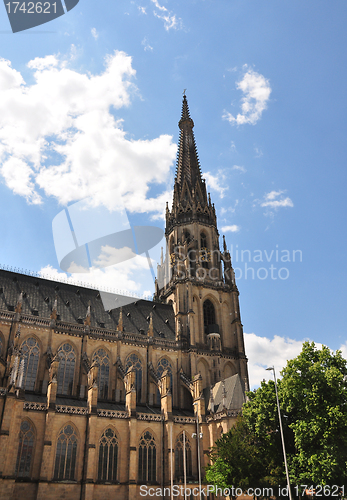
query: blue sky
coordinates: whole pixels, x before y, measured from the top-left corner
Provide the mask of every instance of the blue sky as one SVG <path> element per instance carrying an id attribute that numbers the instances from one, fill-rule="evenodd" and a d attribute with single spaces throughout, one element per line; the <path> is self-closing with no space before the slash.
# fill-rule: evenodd
<path id="1" fill-rule="evenodd" d="M 347 356 L 345 308 L 346 296 L 346 131 L 347 6 L 345 2 L 310 1 L 206 0 L 81 1 L 69 13 L 47 24 L 13 35 L 4 7 L 0 13 L 0 144 L 1 264 L 37 271 L 61 278 L 52 235 L 52 220 L 63 208 L 87 198 L 96 210 L 113 210 L 121 203 L 132 222 L 152 223 L 162 227 L 166 199 L 170 204 L 183 88 L 187 94 L 201 166 L 217 210 L 219 230 L 226 235 L 236 269 L 252 386 L 268 375 L 263 369 L 270 361 L 280 369 L 288 358 L 297 355 L 305 338 L 335 349 L 342 347 Z M 139 293 L 151 292 L 146 256 L 139 256 L 124 265 L 72 276 L 84 281 Z M 245 280 L 245 265 L 254 269 L 249 271 Z"/>

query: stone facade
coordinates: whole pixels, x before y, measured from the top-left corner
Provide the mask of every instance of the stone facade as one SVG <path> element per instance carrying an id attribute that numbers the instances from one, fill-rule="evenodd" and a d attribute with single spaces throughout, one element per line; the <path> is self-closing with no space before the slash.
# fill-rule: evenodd
<path id="1" fill-rule="evenodd" d="M 201 476 L 209 458 L 206 453 L 220 435 L 232 426 L 244 400 L 248 385 L 247 362 L 244 347 L 237 288 L 225 240 L 221 252 L 215 211 L 201 174 L 187 101 L 184 95 L 180 125 L 181 131 L 172 209 L 166 212 L 167 251 L 158 268 L 154 301 L 139 300 L 121 308 L 105 311 L 98 291 L 5 270 L 0 271 L 0 499 L 97 499 L 138 500 L 142 484 L 162 489 L 173 484 L 198 484 L 200 458 Z"/>

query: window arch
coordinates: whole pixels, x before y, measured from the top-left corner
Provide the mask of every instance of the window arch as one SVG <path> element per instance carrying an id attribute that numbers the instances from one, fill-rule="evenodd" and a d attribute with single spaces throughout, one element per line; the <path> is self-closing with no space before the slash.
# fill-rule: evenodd
<path id="1" fill-rule="evenodd" d="M 16 477 L 30 477 L 32 460 L 34 449 L 35 434 L 33 425 L 27 420 L 23 420 L 20 427 L 19 440 L 15 473 Z"/>
<path id="2" fill-rule="evenodd" d="M 34 338 L 28 338 L 22 343 L 21 347 L 21 351 L 24 361 L 24 365 L 23 388 L 26 390 L 34 390 L 35 386 L 39 360 L 40 351 L 38 341 Z"/>
<path id="3" fill-rule="evenodd" d="M 65 395 L 71 395 L 73 387 L 74 374 L 76 358 L 74 349 L 70 344 L 66 343 L 59 347 L 57 354 L 58 355 L 59 363 L 57 378 L 58 385 L 57 386 L 57 393 Z"/>
<path id="4" fill-rule="evenodd" d="M 58 436 L 55 461 L 54 479 L 61 480 L 75 480 L 75 471 L 77 451 L 77 435 L 72 425 L 68 424 L 60 432 Z"/>
<path id="5" fill-rule="evenodd" d="M 138 478 L 140 482 L 156 482 L 156 448 L 155 439 L 149 431 L 145 431 L 140 439 L 139 448 L 138 474 Z"/>
<path id="6" fill-rule="evenodd" d="M 208 262 L 209 260 L 207 246 L 207 237 L 206 235 L 203 231 L 200 235 L 200 248 L 201 246 L 200 255 L 200 260 L 199 258 L 202 267 L 206 269 L 208 269 L 209 265 Z"/>
<path id="7" fill-rule="evenodd" d="M 97 362 L 99 367 L 98 372 L 98 397 L 101 399 L 107 399 L 108 397 L 109 380 L 110 364 L 109 356 L 104 349 L 99 349 L 94 353 L 92 362 Z"/>
<path id="8" fill-rule="evenodd" d="M 112 428 L 107 428 L 103 433 L 100 440 L 99 447 L 98 475 L 98 481 L 116 482 L 117 478 L 118 452 L 118 441 L 115 433 Z"/>
<path id="9" fill-rule="evenodd" d="M 180 478 L 184 477 L 184 468 L 183 451 L 184 447 L 183 438 L 183 431 L 178 437 L 176 441 L 175 452 L 175 468 L 176 478 Z M 190 441 L 185 433 L 185 441 L 186 463 L 186 476 L 192 476 L 192 455 Z"/>
<path id="10" fill-rule="evenodd" d="M 205 233 L 203 231 L 200 236 L 200 243 L 201 249 L 206 248 L 207 248 L 207 237 Z"/>
<path id="11" fill-rule="evenodd" d="M 214 306 L 211 301 L 208 298 L 204 303 L 203 307 L 204 313 L 204 320 L 205 332 L 208 333 L 206 330 L 209 325 L 215 325 L 216 323 L 216 316 L 214 308 Z"/>
<path id="12" fill-rule="evenodd" d="M 185 231 L 184 229 L 184 238 L 188 245 L 189 245 L 189 244 L 192 240 L 191 236 L 190 231 L 186 229 Z"/>
<path id="13" fill-rule="evenodd" d="M 172 393 L 173 386 L 172 367 L 172 366 L 169 360 L 165 357 L 160 359 L 157 365 L 157 377 L 160 378 L 165 370 L 168 370 L 170 377 L 170 388 Z M 160 392 L 158 388 L 157 391 L 157 404 L 160 404 Z"/>
<path id="14" fill-rule="evenodd" d="M 125 368 L 126 372 L 131 366 L 133 366 L 136 372 L 136 377 L 135 381 L 136 387 L 137 402 L 141 402 L 142 388 L 142 365 L 141 361 L 138 356 L 134 353 L 131 353 L 126 359 Z"/>

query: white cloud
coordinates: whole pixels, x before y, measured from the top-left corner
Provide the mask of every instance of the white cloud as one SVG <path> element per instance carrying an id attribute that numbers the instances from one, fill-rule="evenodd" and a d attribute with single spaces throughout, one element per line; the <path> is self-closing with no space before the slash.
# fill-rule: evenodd
<path id="1" fill-rule="evenodd" d="M 240 230 L 240 226 L 234 225 L 228 225 L 230 226 L 225 226 L 221 228 L 221 229 L 223 233 L 230 232 L 238 232 Z"/>
<path id="2" fill-rule="evenodd" d="M 265 369 L 274 365 L 276 372 L 276 376 L 280 378 L 280 372 L 286 365 L 288 360 L 292 359 L 298 356 L 302 349 L 303 342 L 307 341 L 312 342 L 310 339 L 296 340 L 275 335 L 273 339 L 258 336 L 253 333 L 244 333 L 245 349 L 247 354 L 248 360 L 249 379 L 251 388 L 257 388 L 263 379 L 268 380 L 273 378 L 272 372 Z M 343 358 L 347 359 L 347 341 L 338 349 L 342 351 Z M 323 344 L 315 342 L 316 349 L 321 349 Z"/>
<path id="3" fill-rule="evenodd" d="M 272 340 L 265 337 L 260 337 L 253 333 L 244 333 L 246 353 L 249 361 L 248 365 L 250 385 L 253 388 L 258 387 L 263 379 L 268 380 L 273 377 L 272 372 L 266 371 L 266 367 L 274 366 L 276 371 L 276 375 L 279 376 L 282 369 L 286 365 L 287 361 L 299 355 L 302 349 L 302 345 L 305 340 L 299 341 L 281 337 L 276 334 Z M 317 343 L 317 348 L 321 348 L 321 344 Z"/>
<path id="4" fill-rule="evenodd" d="M 8 187 L 13 190 L 14 193 L 25 197 L 27 201 L 36 204 L 41 204 L 41 197 L 34 191 L 34 184 L 31 180 L 34 173 L 28 164 L 19 158 L 11 157 L 0 166 L 0 171 Z"/>
<path id="5" fill-rule="evenodd" d="M 259 158 L 263 156 L 263 153 L 261 149 L 257 147 L 254 147 L 254 152 L 255 150 L 256 156 L 254 157 Z"/>
<path id="6" fill-rule="evenodd" d="M 246 64 L 243 68 L 247 70 L 241 80 L 236 83 L 236 87 L 243 92 L 244 96 L 241 100 L 241 111 L 235 118 L 229 111 L 224 111 L 223 118 L 233 124 L 241 125 L 246 123 L 255 125 L 260 118 L 263 112 L 267 107 L 267 103 L 270 97 L 271 91 L 269 80 L 262 75 L 249 68 Z"/>
<path id="7" fill-rule="evenodd" d="M 247 171 L 245 167 L 236 165 L 235 164 L 232 168 L 232 170 L 236 170 L 241 172 L 244 173 Z"/>
<path id="8" fill-rule="evenodd" d="M 206 180 L 209 189 L 210 189 L 219 193 L 220 198 L 224 198 L 224 194 L 227 189 L 228 191 L 228 186 L 225 185 L 226 177 L 222 169 L 218 169 L 217 175 L 214 175 L 209 172 L 203 173 L 203 176 Z"/>
<path id="9" fill-rule="evenodd" d="M 273 209 L 277 209 L 283 207 L 292 207 L 294 206 L 292 201 L 289 197 L 283 198 L 285 197 L 281 196 L 285 191 L 272 191 L 264 195 L 264 201 L 261 202 L 260 206 L 263 207 L 268 207 Z M 279 197 L 281 198 L 279 199 L 275 199 Z"/>
<path id="10" fill-rule="evenodd" d="M 143 14 L 147 15 L 146 8 L 147 7 L 139 6 L 138 7 L 139 11 Z"/>
<path id="11" fill-rule="evenodd" d="M 71 275 L 61 272 L 49 265 L 40 269 L 39 273 L 42 277 L 53 280 L 66 282 L 72 284 L 78 283 L 84 286 L 103 289 L 124 294 L 135 294 L 140 297 L 148 294 L 142 290 L 148 290 L 148 282 L 149 268 L 147 258 L 141 255 L 136 255 L 135 257 L 119 264 L 101 269 L 97 268 L 91 267 L 88 272 L 83 273 L 84 269 L 82 269 L 77 264 L 75 269 L 71 268 Z"/>
<path id="12" fill-rule="evenodd" d="M 129 211 L 150 211 L 162 215 L 162 198 L 169 190 L 167 183 L 168 175 L 176 154 L 176 145 L 172 143 L 172 136 L 165 135 L 149 140 L 129 139 L 123 128 L 122 120 L 116 120 L 110 112 L 111 108 L 119 109 L 130 104 L 130 96 L 137 90 L 132 81 L 135 75 L 131 58 L 123 52 L 117 52 L 105 58 L 105 69 L 101 74 L 80 73 L 68 67 L 69 62 L 53 55 L 42 58 L 36 58 L 28 63 L 28 67 L 34 71 L 34 84 L 26 85 L 20 73 L 12 68 L 9 61 L 0 60 L 0 89 L 2 93 L 0 104 L 0 172 L 8 188 L 27 199 L 30 203 L 41 203 L 44 195 L 54 197 L 63 205 L 89 196 L 95 205 L 102 204 L 112 209 L 118 197 Z M 164 191 L 156 198 L 146 198 L 152 183 L 163 186 Z"/>
<path id="13" fill-rule="evenodd" d="M 154 16 L 164 21 L 164 28 L 168 31 L 171 29 L 182 29 L 183 27 L 182 19 L 178 18 L 172 11 L 170 11 L 165 7 L 159 4 L 158 0 L 151 0 L 157 10 L 153 11 Z"/>
<path id="14" fill-rule="evenodd" d="M 153 47 L 148 43 L 147 37 L 144 37 L 144 38 L 141 43 L 144 47 L 145 52 L 146 51 L 151 50 L 149 51 L 153 51 Z"/>
<path id="15" fill-rule="evenodd" d="M 9 89 L 17 89 L 25 83 L 20 73 L 12 68 L 10 61 L 0 58 L 0 69 L 1 67 L 0 76 L 0 89 L 1 91 Z"/>
<path id="16" fill-rule="evenodd" d="M 96 28 L 92 28 L 91 31 L 91 33 L 94 39 L 97 40 L 99 36 L 98 32 L 97 32 Z"/>
<path id="17" fill-rule="evenodd" d="M 347 359 L 347 340 L 345 343 L 340 346 L 339 350 L 343 351 L 342 352 L 342 356 L 346 359 Z"/>

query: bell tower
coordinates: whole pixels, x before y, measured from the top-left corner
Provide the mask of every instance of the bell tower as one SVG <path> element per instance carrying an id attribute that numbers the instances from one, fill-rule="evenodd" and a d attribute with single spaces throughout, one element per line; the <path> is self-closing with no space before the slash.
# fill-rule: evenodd
<path id="1" fill-rule="evenodd" d="M 181 119 L 178 124 L 180 133 L 172 207 L 166 206 L 166 254 L 158 268 L 156 287 L 156 299 L 173 305 L 176 323 L 176 340 L 181 342 L 190 355 L 190 371 L 188 375 L 192 378 L 200 372 L 202 379 L 202 388 L 206 387 L 237 373 L 241 376 L 244 387 L 248 391 L 248 375 L 239 305 L 239 292 L 235 282 L 234 272 L 224 236 L 223 237 L 223 251 L 220 251 L 216 212 L 202 175 L 193 131 L 194 123 L 190 116 L 186 94 L 183 98 Z"/>

